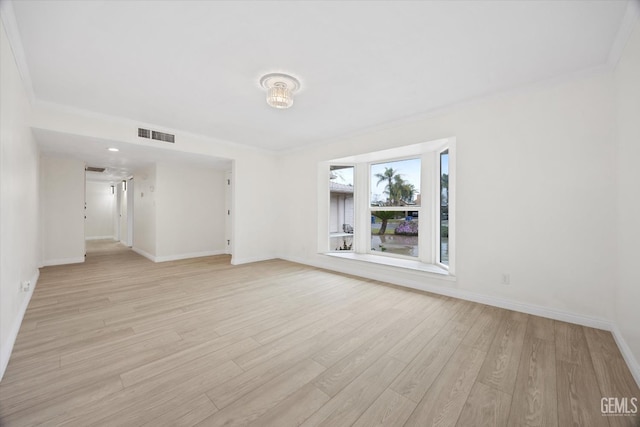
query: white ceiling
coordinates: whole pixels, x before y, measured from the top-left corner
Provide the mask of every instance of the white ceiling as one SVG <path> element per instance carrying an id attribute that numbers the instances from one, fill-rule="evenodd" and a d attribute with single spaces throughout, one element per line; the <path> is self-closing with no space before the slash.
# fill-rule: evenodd
<path id="1" fill-rule="evenodd" d="M 606 64 L 625 14 L 627 1 L 571 1 L 440 1 L 406 2 L 362 1 L 346 2 L 92 1 L 14 1 L 13 8 L 36 98 L 41 100 L 274 150 L 295 148 L 442 108 L 453 104 L 558 76 Z M 258 79 L 268 72 L 287 72 L 301 80 L 302 88 L 290 110 L 276 110 L 267 106 Z"/>
<path id="2" fill-rule="evenodd" d="M 108 168 L 103 173 L 87 172 L 87 179 L 94 181 L 106 181 L 114 183 L 131 176 L 134 171 L 162 161 L 174 163 L 179 162 L 224 170 L 231 170 L 231 160 L 194 154 L 165 148 L 151 147 L 70 134 L 41 129 L 32 129 L 42 153 L 46 155 L 57 155 L 75 158 L 85 162 L 87 166 Z M 119 148 L 120 152 L 111 152 L 107 148 Z"/>

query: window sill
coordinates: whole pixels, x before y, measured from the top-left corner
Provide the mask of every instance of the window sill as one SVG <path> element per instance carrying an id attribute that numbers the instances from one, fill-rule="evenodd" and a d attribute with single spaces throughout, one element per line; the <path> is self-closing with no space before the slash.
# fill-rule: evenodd
<path id="1" fill-rule="evenodd" d="M 362 254 L 350 252 L 327 252 L 325 255 L 337 258 L 353 260 L 406 269 L 411 270 L 424 272 L 437 275 L 439 279 L 455 281 L 455 276 L 450 275 L 449 271 L 436 265 L 423 263 L 419 261 L 395 258 L 369 254 Z"/>
<path id="2" fill-rule="evenodd" d="M 355 235 L 352 233 L 343 233 L 337 232 L 335 233 L 330 233 L 329 236 L 330 238 L 345 237 L 352 237 Z"/>

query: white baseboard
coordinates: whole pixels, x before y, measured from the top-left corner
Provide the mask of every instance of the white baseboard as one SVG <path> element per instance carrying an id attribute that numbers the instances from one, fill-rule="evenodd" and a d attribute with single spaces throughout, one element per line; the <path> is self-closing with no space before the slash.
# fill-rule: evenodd
<path id="1" fill-rule="evenodd" d="M 420 278 L 420 273 L 414 274 L 408 273 L 402 277 L 394 273 L 393 269 L 385 266 L 374 266 L 366 268 L 360 268 L 343 263 L 317 261 L 294 257 L 280 256 L 281 259 L 347 274 L 390 283 L 396 285 L 447 296 L 538 316 L 598 329 L 606 330 L 611 332 L 636 382 L 640 388 L 640 365 L 634 356 L 615 323 L 610 320 L 583 315 L 562 310 L 525 303 L 504 298 L 486 295 L 451 287 L 451 282 L 441 281 L 441 284 L 424 283 L 424 275 Z M 414 275 L 416 279 L 411 278 Z"/>
<path id="2" fill-rule="evenodd" d="M 614 324 L 611 330 L 613 336 L 619 349 L 637 384 L 640 388 L 640 364 L 633 354 L 630 348 L 627 343 L 624 339 L 621 332 L 618 327 L 618 326 Z"/>
<path id="3" fill-rule="evenodd" d="M 453 287 L 450 281 L 440 280 L 441 284 L 437 284 L 438 279 L 432 276 L 428 277 L 432 283 L 425 283 L 424 273 L 416 271 L 410 271 L 401 276 L 387 266 L 381 265 L 374 265 L 365 269 L 346 265 L 336 265 L 330 262 L 310 262 L 306 260 L 285 257 L 286 260 L 321 268 L 337 271 L 347 274 L 358 276 L 419 290 L 479 303 L 525 313 L 581 325 L 599 329 L 612 330 L 612 321 L 545 307 L 516 301 L 505 298 L 481 294 Z"/>
<path id="4" fill-rule="evenodd" d="M 86 261 L 84 256 L 82 257 L 78 257 L 61 259 L 47 260 L 43 261 L 43 266 L 52 266 L 70 264 L 82 263 Z"/>
<path id="5" fill-rule="evenodd" d="M 85 237 L 85 240 L 115 240 L 117 239 L 113 236 L 111 235 L 109 236 L 99 236 Z"/>
<path id="6" fill-rule="evenodd" d="M 156 260 L 156 257 L 141 249 L 134 247 L 132 247 L 132 250 L 140 255 L 154 262 L 158 262 Z"/>
<path id="7" fill-rule="evenodd" d="M 162 256 L 156 256 L 152 255 L 145 251 L 138 248 L 133 247 L 132 250 L 137 253 L 154 262 L 163 262 L 195 258 L 211 256 L 225 254 L 224 250 L 208 251 L 181 254 Z"/>
<path id="8" fill-rule="evenodd" d="M 232 257 L 231 262 L 229 262 L 233 265 L 238 265 L 256 262 L 258 262 L 270 260 L 278 258 L 274 255 L 275 256 L 254 257 L 250 257 L 242 258 Z"/>
<path id="9" fill-rule="evenodd" d="M 18 311 L 17 316 L 14 320 L 13 324 L 6 341 L 0 351 L 0 380 L 1 380 L 9 363 L 10 357 L 22 323 L 23 319 L 39 278 L 39 271 L 38 268 L 30 280 L 31 282 L 31 289 L 26 293 L 22 303 Z"/>
<path id="10" fill-rule="evenodd" d="M 214 251 L 207 251 L 190 253 L 173 255 L 163 256 L 157 256 L 155 262 L 162 262 L 179 260 L 186 259 L 203 257 L 219 255 L 226 253 L 224 250 L 216 250 Z"/>

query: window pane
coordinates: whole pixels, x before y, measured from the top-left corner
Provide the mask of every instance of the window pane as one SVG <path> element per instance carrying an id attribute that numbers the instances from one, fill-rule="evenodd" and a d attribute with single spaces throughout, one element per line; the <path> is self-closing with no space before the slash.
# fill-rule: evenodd
<path id="1" fill-rule="evenodd" d="M 441 263 L 447 265 L 449 264 L 448 248 L 449 224 L 448 218 L 449 214 L 449 205 L 448 201 L 449 197 L 449 172 L 448 168 L 449 156 L 448 149 L 440 154 L 440 254 L 439 258 Z"/>
<path id="2" fill-rule="evenodd" d="M 418 211 L 382 211 L 376 210 L 371 212 L 371 249 L 374 253 L 403 255 L 405 256 L 418 257 Z"/>
<path id="3" fill-rule="evenodd" d="M 329 177 L 330 201 L 329 230 L 329 249 L 332 251 L 353 251 L 354 220 L 355 216 L 354 203 L 354 166 L 330 166 Z"/>
<path id="4" fill-rule="evenodd" d="M 371 206 L 420 206 L 420 177 L 421 163 L 420 159 L 411 159 L 375 164 L 371 165 L 370 191 L 371 189 L 370 200 Z"/>

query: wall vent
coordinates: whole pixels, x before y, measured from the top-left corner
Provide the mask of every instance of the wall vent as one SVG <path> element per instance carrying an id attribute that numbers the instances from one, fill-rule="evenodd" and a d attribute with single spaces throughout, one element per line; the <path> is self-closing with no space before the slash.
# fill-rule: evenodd
<path id="1" fill-rule="evenodd" d="M 138 128 L 138 137 L 144 138 L 148 138 L 164 142 L 175 143 L 175 135 L 167 133 L 157 131 L 153 131 L 148 129 Z"/>
<path id="2" fill-rule="evenodd" d="M 97 167 L 87 166 L 85 169 L 86 171 L 91 172 L 95 172 L 102 173 L 104 172 L 106 168 L 102 167 Z"/>
<path id="3" fill-rule="evenodd" d="M 152 139 L 162 141 L 164 142 L 175 143 L 175 135 L 156 131 L 152 131 Z"/>

